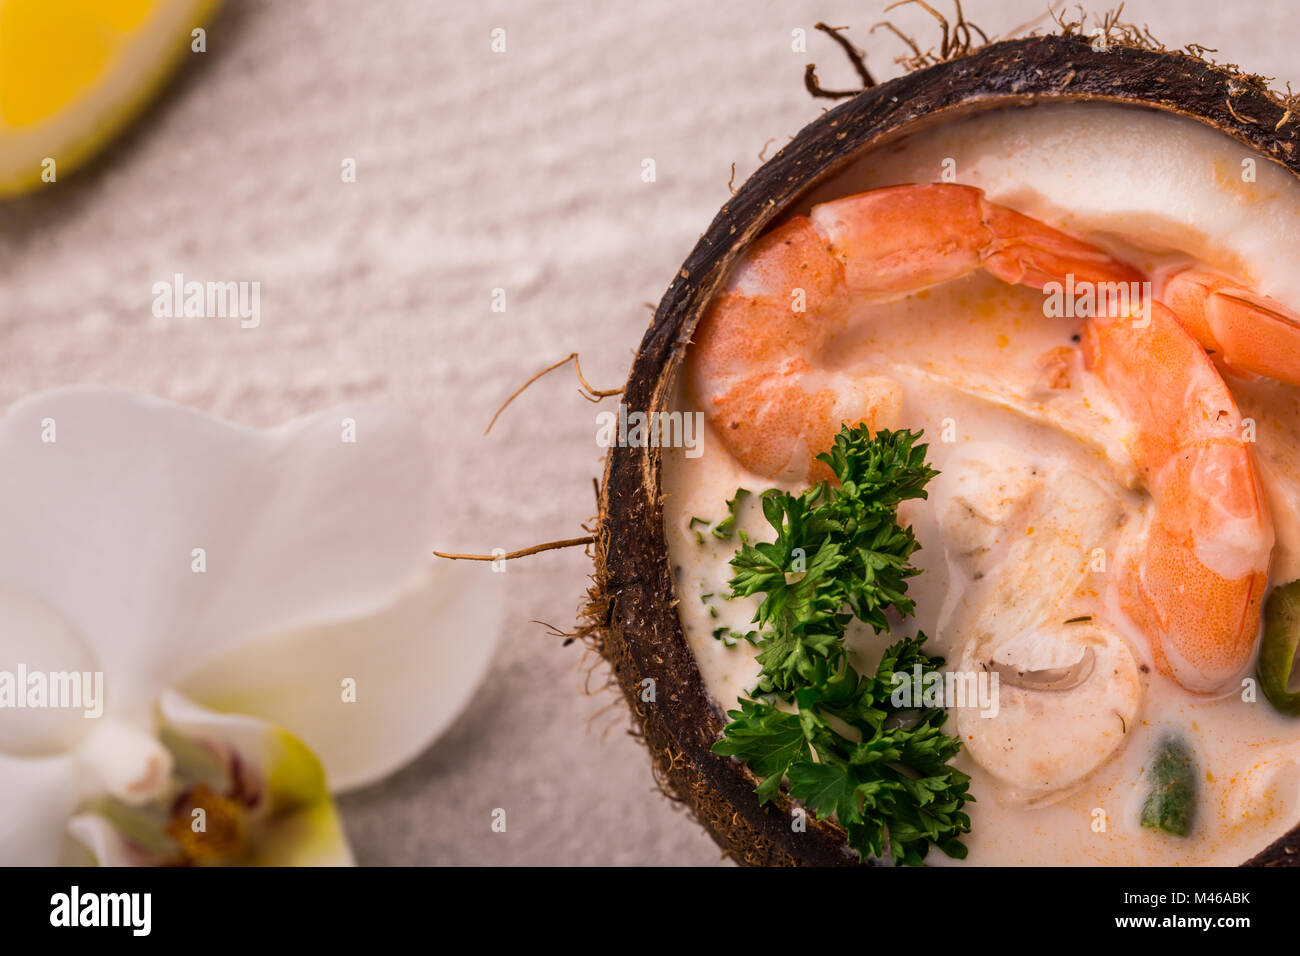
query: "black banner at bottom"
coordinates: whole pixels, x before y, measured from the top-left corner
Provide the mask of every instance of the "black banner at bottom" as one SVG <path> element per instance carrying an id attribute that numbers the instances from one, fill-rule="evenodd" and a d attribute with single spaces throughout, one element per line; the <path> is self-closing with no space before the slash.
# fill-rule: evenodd
<path id="1" fill-rule="evenodd" d="M 796 933 L 804 920 L 809 932 L 857 927 L 874 939 L 940 937 L 947 933 L 1012 933 L 1023 942 L 1039 932 L 1070 939 L 1194 933 L 1225 942 L 1254 931 L 1291 932 L 1297 887 L 1291 874 L 1279 869 L 969 869 L 790 871 L 683 869 L 560 870 L 434 869 L 162 869 L 156 870 L 0 869 L 0 914 L 7 941 L 77 936 L 79 942 L 155 940 L 265 946 L 408 938 L 416 932 L 436 944 L 438 931 L 488 933 L 495 944 L 513 931 L 528 939 L 555 932 L 558 919 L 568 932 L 600 931 L 661 933 L 690 911 L 691 934 L 729 934 L 734 943 L 762 926 Z"/>

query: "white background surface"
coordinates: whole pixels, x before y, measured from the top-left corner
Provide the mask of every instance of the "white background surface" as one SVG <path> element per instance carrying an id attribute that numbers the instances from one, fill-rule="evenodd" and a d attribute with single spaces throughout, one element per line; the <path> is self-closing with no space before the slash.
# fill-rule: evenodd
<path id="1" fill-rule="evenodd" d="M 601 468 L 593 407 L 578 397 L 569 373 L 556 373 L 522 397 L 486 440 L 479 435 L 496 405 L 533 371 L 577 349 L 595 386 L 621 385 L 654 303 L 723 201 L 733 160 L 737 184 L 755 169 L 766 140 L 783 143 L 827 105 L 802 91 L 803 64 L 816 60 L 825 86 L 852 87 L 854 76 L 836 47 L 811 28 L 817 20 L 848 26 L 879 80 L 896 74 L 901 44 L 886 32 L 868 33 L 884 6 L 859 0 L 594 2 L 405 0 L 231 0 L 209 32 L 208 53 L 189 62 L 161 102 L 88 172 L 0 210 L 0 402 L 62 384 L 93 382 L 146 390 L 246 424 L 269 425 L 352 398 L 383 399 L 413 409 L 440 439 L 448 497 L 439 539 L 450 550 L 512 548 L 575 534 L 594 509 L 591 479 Z M 361 863 L 719 863 L 717 846 L 654 789 L 646 757 L 612 695 L 583 696 L 580 646 L 562 647 L 529 618 L 570 625 L 590 566 L 580 552 L 545 554 L 511 565 L 508 621 L 497 664 L 470 707 L 445 738 L 391 780 L 341 800 L 346 822 Z M 1291 2 L 1130 1 L 1125 14 L 1174 47 L 1196 40 L 1255 72 L 1300 81 L 1294 48 L 1300 16 Z M 242 331 L 235 320 L 159 320 L 151 317 L 152 285 L 180 271 L 189 279 L 261 282 L 261 328 Z M 1043 13 L 1042 0 L 967 0 L 967 15 L 993 35 Z M 929 46 L 939 35 L 923 12 L 901 9 L 890 16 Z M 791 52 L 791 30 L 808 30 L 808 54 Z M 489 52 L 491 30 L 506 28 L 507 53 Z M 343 158 L 357 159 L 358 182 L 341 183 Z M 507 833 L 491 833 L 491 812 L 507 809 Z M 489 310 L 495 287 L 507 290 L 507 312 Z M 656 160 L 657 182 L 640 181 L 645 157 Z"/>

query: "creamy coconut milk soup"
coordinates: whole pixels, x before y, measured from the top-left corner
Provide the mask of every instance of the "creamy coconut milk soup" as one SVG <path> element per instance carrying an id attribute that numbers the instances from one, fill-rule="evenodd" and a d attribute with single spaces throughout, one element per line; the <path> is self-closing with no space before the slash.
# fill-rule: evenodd
<path id="1" fill-rule="evenodd" d="M 1280 712 L 1257 685 L 1258 628 L 1264 599 L 1300 575 L 1300 388 L 1249 368 L 1252 362 L 1300 363 L 1279 338 L 1254 353 L 1224 315 L 1207 305 L 1206 279 L 1179 299 L 1179 277 L 1231 276 L 1230 296 L 1266 309 L 1300 309 L 1300 186 L 1293 176 L 1216 131 L 1167 114 L 1144 113 L 1139 130 L 1131 107 L 1076 104 L 996 110 L 934 127 L 870 154 L 791 213 L 808 216 L 777 240 L 808 279 L 798 285 L 806 306 L 745 331 L 747 346 L 729 345 L 721 327 L 695 336 L 673 407 L 710 417 L 699 457 L 664 449 L 664 517 L 683 627 L 710 695 L 723 713 L 754 692 L 760 671 L 755 646 L 730 634 L 750 632 L 759 597 L 728 597 L 738 539 L 710 534 L 740 487 L 754 493 L 735 503 L 735 527 L 754 542 L 773 539 L 756 494 L 771 487 L 799 492 L 821 478 L 807 462 L 825 435 L 799 426 L 819 414 L 844 422 L 923 431 L 935 477 L 925 499 L 903 501 L 898 514 L 921 543 L 907 588 L 916 612 L 880 635 L 855 620 L 847 640 L 853 667 L 869 672 L 888 644 L 922 630 L 947 671 L 976 678 L 964 706 L 947 699 L 947 732 L 962 741 L 953 765 L 971 776 L 967 864 L 1237 864 L 1251 857 L 1300 821 L 1300 720 Z M 900 252 L 872 267 L 927 278 L 918 287 L 857 274 L 854 253 L 879 239 L 852 235 L 853 206 L 814 206 L 883 187 L 935 183 L 984 191 L 951 193 L 957 202 L 984 202 L 978 224 L 1006 217 L 1016 235 L 1033 227 L 1004 208 L 1088 245 L 1051 251 L 1075 280 L 1079 261 L 1102 267 L 1090 247 L 1139 272 L 1144 296 L 1183 304 L 1155 314 L 1148 338 L 1135 300 L 1108 324 L 1092 322 L 1065 289 L 1053 304 L 1050 280 L 988 262 L 956 276 L 934 265 L 934 249 L 951 258 L 953 243 L 937 240 L 925 259 Z M 710 320 L 744 322 L 760 296 L 799 297 L 759 258 L 728 287 L 739 305 Z M 1199 332 L 1222 337 L 1216 364 L 1184 361 L 1169 342 Z M 825 234 L 846 278 L 834 289 L 800 244 Z M 1152 825 L 1148 801 L 1162 787 L 1175 790 L 1184 827 Z M 792 401 L 791 383 L 837 397 L 816 414 Z M 1225 432 L 1193 437 L 1195 413 L 1219 406 Z M 773 451 L 766 442 L 783 428 L 793 435 Z M 907 230 L 926 206 L 909 206 Z M 926 863 L 953 862 L 932 850 Z M 1174 313 L 1181 329 L 1160 325 Z"/>

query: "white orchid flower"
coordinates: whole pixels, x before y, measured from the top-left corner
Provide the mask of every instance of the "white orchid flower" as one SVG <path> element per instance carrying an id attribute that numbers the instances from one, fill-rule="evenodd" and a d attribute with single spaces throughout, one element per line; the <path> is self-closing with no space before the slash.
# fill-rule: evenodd
<path id="1" fill-rule="evenodd" d="M 0 864 L 121 863 L 348 863 L 352 856 L 328 793 L 376 781 L 412 759 L 452 722 L 485 672 L 501 622 L 501 578 L 487 567 L 433 563 L 440 492 L 451 492 L 452 465 L 415 423 L 375 407 L 339 409 L 266 430 L 238 427 L 156 399 L 104 388 L 74 387 L 30 395 L 0 416 Z"/>

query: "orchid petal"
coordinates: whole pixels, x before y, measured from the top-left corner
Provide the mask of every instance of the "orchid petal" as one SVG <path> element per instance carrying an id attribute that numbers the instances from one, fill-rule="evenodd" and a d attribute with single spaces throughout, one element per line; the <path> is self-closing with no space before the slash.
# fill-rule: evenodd
<path id="1" fill-rule="evenodd" d="M 345 790 L 375 781 L 408 762 L 442 733 L 462 710 L 490 665 L 503 616 L 504 576 L 482 565 L 440 563 L 414 576 L 394 602 L 370 615 L 252 641 L 209 661 L 179 685 L 190 697 L 218 710 L 257 715 L 289 729 L 303 739 L 326 765 L 333 790 Z"/>
<path id="2" fill-rule="evenodd" d="M 0 420 L 0 444 L 7 465 L 0 475 L 0 525 L 6 529 L 6 546 L 0 550 L 0 584 L 58 610 L 105 670 L 112 707 L 150 708 L 155 691 L 201 658 L 258 635 L 365 613 L 392 601 L 399 585 L 427 557 L 435 531 L 434 455 L 431 441 L 413 422 L 376 409 L 349 408 L 323 413 L 265 431 L 234 426 L 185 408 L 133 393 L 88 386 L 38 393 L 13 404 Z"/>
<path id="3" fill-rule="evenodd" d="M 50 866 L 60 862 L 65 845 L 65 824 L 83 797 L 77 761 L 73 756 L 17 757 L 0 754 L 0 866 Z"/>
<path id="4" fill-rule="evenodd" d="M 0 726 L 0 753 L 31 756 L 56 754 L 70 750 L 95 726 L 87 717 L 102 713 L 103 674 L 95 674 L 95 657 L 55 610 L 11 589 L 0 587 L 0 707 L 4 708 Z M 50 706 L 48 685 L 34 706 L 27 706 L 33 677 L 41 681 L 55 673 L 68 675 L 74 682 L 81 707 Z"/>

